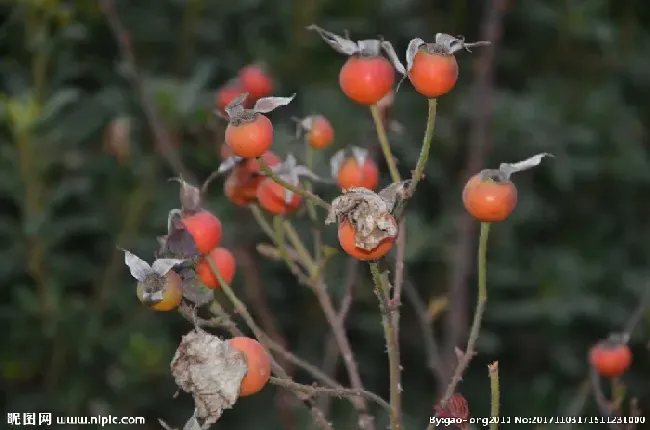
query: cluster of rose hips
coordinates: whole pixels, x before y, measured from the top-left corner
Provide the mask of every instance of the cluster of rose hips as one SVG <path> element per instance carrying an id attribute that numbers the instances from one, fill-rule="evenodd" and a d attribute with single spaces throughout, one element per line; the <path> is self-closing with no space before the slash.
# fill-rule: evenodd
<path id="1" fill-rule="evenodd" d="M 201 205 L 202 196 L 199 190 L 182 181 L 181 197 L 182 209 L 170 210 L 167 235 L 159 238 L 160 248 L 156 254 L 156 259 L 151 266 L 142 259 L 125 250 L 125 261 L 133 277 L 137 279 L 137 296 L 143 304 L 156 311 L 169 311 L 177 309 L 185 302 L 191 310 L 213 300 L 213 290 L 221 288 L 223 283 L 230 284 L 234 278 L 236 266 L 235 259 L 231 251 L 221 246 L 222 232 L 222 224 L 218 217 Z M 245 337 L 235 337 L 226 341 L 230 347 L 242 353 L 247 363 L 247 371 L 241 382 L 239 396 L 248 396 L 261 390 L 269 380 L 271 372 L 270 355 L 256 339 Z"/>

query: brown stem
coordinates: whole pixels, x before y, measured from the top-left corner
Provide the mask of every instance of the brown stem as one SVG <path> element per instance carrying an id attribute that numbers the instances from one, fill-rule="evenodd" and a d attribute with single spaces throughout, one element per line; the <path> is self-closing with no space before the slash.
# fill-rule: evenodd
<path id="1" fill-rule="evenodd" d="M 460 178 L 464 182 L 469 175 L 480 170 L 486 153 L 490 145 L 490 137 L 489 128 L 492 104 L 494 65 L 495 54 L 501 37 L 503 16 L 507 9 L 507 0 L 494 0 L 487 14 L 484 16 L 480 40 L 491 40 L 491 44 L 482 50 L 474 62 L 475 82 L 475 116 L 470 132 L 465 170 Z M 463 213 L 458 219 L 454 250 L 450 253 L 449 268 L 450 275 L 448 287 L 449 310 L 446 314 L 445 327 L 446 325 L 445 341 L 446 367 L 450 367 L 455 359 L 454 352 L 455 347 L 467 331 L 467 282 L 471 268 L 471 256 L 472 240 L 475 225 L 468 214 Z"/>
<path id="2" fill-rule="evenodd" d="M 346 319 L 354 298 L 353 293 L 354 288 L 358 275 L 359 260 L 349 257 L 348 262 L 346 279 L 344 283 L 344 294 L 339 306 L 338 313 L 338 318 L 342 326 L 345 326 Z M 339 357 L 339 352 L 336 340 L 331 334 L 326 342 L 325 353 L 325 357 L 321 367 L 327 375 L 334 375 L 337 366 Z M 329 401 L 327 397 L 320 403 L 321 408 L 326 414 L 329 408 Z"/>
<path id="3" fill-rule="evenodd" d="M 121 57 L 128 69 L 128 76 L 134 89 L 137 94 L 148 124 L 154 137 L 154 143 L 177 176 L 184 178 L 187 182 L 196 183 L 192 174 L 184 165 L 174 145 L 172 135 L 161 119 L 154 103 L 145 89 L 144 81 L 138 67 L 135 52 L 132 46 L 130 34 L 123 24 L 115 7 L 114 0 L 99 0 L 100 8 L 108 22 L 109 26 L 118 45 Z"/>
<path id="4" fill-rule="evenodd" d="M 269 380 L 273 384 L 287 389 L 304 393 L 312 397 L 321 395 L 339 397 L 343 398 L 362 397 L 367 399 L 376 403 L 388 411 L 390 410 L 390 405 L 384 400 L 375 394 L 364 390 L 327 388 L 310 385 L 303 385 L 290 380 L 273 377 Z"/>
<path id="5" fill-rule="evenodd" d="M 314 286 L 313 290 L 329 324 L 332 328 L 332 332 L 342 356 L 350 381 L 352 388 L 359 390 L 364 390 L 363 385 L 355 358 L 343 324 L 338 317 L 330 297 L 327 292 L 323 282 L 320 279 Z M 373 418 L 369 413 L 365 402 L 361 399 L 355 399 L 353 404 L 359 415 L 359 427 L 363 429 L 370 430 L 374 429 Z"/>

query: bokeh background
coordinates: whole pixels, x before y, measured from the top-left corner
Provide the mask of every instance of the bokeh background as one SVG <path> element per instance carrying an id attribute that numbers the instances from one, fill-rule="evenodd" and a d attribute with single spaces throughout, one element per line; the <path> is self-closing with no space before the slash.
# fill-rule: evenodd
<path id="1" fill-rule="evenodd" d="M 476 224 L 464 214 L 460 193 L 465 180 L 479 169 L 549 151 L 557 157 L 516 178 L 520 199 L 512 218 L 494 227 L 490 238 L 488 276 L 489 300 L 477 356 L 460 386 L 474 416 L 487 416 L 490 406 L 486 363 L 500 360 L 503 416 L 596 414 L 597 410 L 588 389 L 586 353 L 592 343 L 622 328 L 639 302 L 648 279 L 650 169 L 647 124 L 650 119 L 650 11 L 643 0 L 529 0 L 525 1 L 325 0 L 215 2 L 204 0 L 144 0 L 114 2 L 139 65 L 142 89 L 172 137 L 174 153 L 192 175 L 202 181 L 218 166 L 223 124 L 213 116 L 214 93 L 244 65 L 263 60 L 276 80 L 277 95 L 299 94 L 291 105 L 271 114 L 276 126 L 275 152 L 303 157 L 303 147 L 291 140 L 295 128 L 289 117 L 320 113 L 329 118 L 336 130 L 335 144 L 316 156 L 316 173 L 328 176 L 328 158 L 337 150 L 353 144 L 377 150 L 370 111 L 349 101 L 338 88 L 338 72 L 345 59 L 304 28 L 311 23 L 361 39 L 382 35 L 393 43 L 401 58 L 411 37 L 432 40 L 437 31 L 496 41 L 493 48 L 459 53 L 460 77 L 455 91 L 439 100 L 434 142 L 424 181 L 409 207 L 406 261 L 407 290 L 402 319 L 402 348 L 406 429 L 424 428 L 440 390 L 430 365 L 431 343 L 422 339 L 434 334 L 437 356 L 444 361 L 453 357 L 453 345 L 463 346 L 475 299 Z M 178 205 L 178 184 L 166 180 L 175 174 L 153 136 L 137 93 L 130 84 L 131 70 L 120 60 L 115 37 L 95 1 L 7 0 L 0 4 L 0 275 L 1 319 L 0 377 L 5 412 L 50 411 L 60 415 L 146 416 L 148 429 L 158 428 L 157 417 L 180 427 L 192 412 L 192 399 L 184 393 L 177 397 L 168 366 L 181 335 L 192 327 L 177 313 L 156 313 L 141 306 L 116 243 L 149 260 L 166 225 L 167 212 Z M 208 206 L 224 223 L 224 245 L 235 253 L 239 269 L 233 285 L 267 332 L 280 337 L 296 354 L 321 367 L 329 329 L 315 299 L 280 262 L 265 260 L 255 250 L 265 239 L 246 209 L 234 207 L 223 195 L 223 179 L 217 179 L 208 191 Z M 348 329 L 366 388 L 388 398 L 387 360 L 379 317 L 366 265 L 359 265 Z M 242 400 L 213 427 L 220 429 L 307 429 L 308 414 L 300 404 L 278 409 L 277 388 L 269 386 L 262 393 Z M 426 117 L 426 101 L 405 81 L 393 104 L 390 141 L 405 176 L 417 160 Z M 643 410 L 649 411 L 648 321 L 644 318 L 631 339 L 636 361 L 623 379 Z M 342 297 L 350 264 L 340 252 L 327 267 L 328 290 L 337 304 Z M 354 416 L 347 401 L 335 399 L 329 404 L 335 429 L 354 428 Z M 124 125 L 130 123 L 127 138 L 108 140 L 107 130 Z M 322 226 L 325 242 L 337 248 L 335 228 Z M 335 186 L 320 184 L 316 190 L 328 200 L 336 195 Z M 304 214 L 295 223 L 306 238 L 312 229 Z M 339 361 L 334 374 L 345 384 L 348 378 Z M 383 186 L 389 177 L 379 157 Z M 309 377 L 298 372 L 295 379 L 309 384 Z M 377 428 L 387 423 L 380 413 Z"/>

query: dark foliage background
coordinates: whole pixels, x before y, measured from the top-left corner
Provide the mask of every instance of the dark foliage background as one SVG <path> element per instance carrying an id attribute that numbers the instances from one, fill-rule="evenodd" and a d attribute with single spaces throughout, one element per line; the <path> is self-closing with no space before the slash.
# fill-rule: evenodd
<path id="1" fill-rule="evenodd" d="M 437 126 L 426 178 L 409 208 L 406 274 L 425 302 L 448 306 L 431 323 L 446 357 L 454 343 L 462 346 L 474 303 L 476 224 L 466 221 L 459 193 L 469 173 L 547 151 L 558 156 L 534 172 L 518 176 L 519 204 L 511 219 L 492 228 L 488 273 L 489 302 L 478 352 L 461 386 L 475 417 L 489 413 L 488 361 L 500 360 L 503 416 L 565 415 L 585 401 L 584 415 L 597 413 L 583 386 L 587 375 L 586 352 L 592 343 L 623 326 L 637 304 L 648 280 L 650 171 L 647 123 L 650 118 L 650 10 L 642 0 L 546 0 L 508 1 L 332 0 L 270 1 L 142 0 L 116 2 L 144 76 L 145 86 L 175 137 L 182 162 L 201 180 L 217 167 L 221 134 L 211 131 L 214 91 L 244 65 L 262 59 L 278 80 L 277 95 L 299 94 L 291 106 L 272 114 L 278 133 L 275 151 L 300 155 L 300 147 L 290 143 L 293 126 L 288 117 L 322 112 L 337 130 L 336 143 L 318 156 L 316 172 L 327 176 L 327 158 L 344 145 L 377 146 L 369 111 L 348 101 L 338 87 L 337 75 L 344 60 L 304 27 L 313 22 L 340 34 L 347 28 L 357 39 L 384 35 L 402 56 L 411 37 L 432 40 L 436 32 L 461 34 L 474 41 L 486 31 L 503 31 L 492 63 L 483 60 L 483 51 L 458 54 L 461 72 L 457 88 L 439 101 Z M 147 416 L 147 428 L 158 428 L 156 417 L 180 426 L 193 410 L 188 395 L 176 397 L 168 365 L 181 335 L 191 327 L 180 315 L 155 313 L 140 305 L 116 244 L 150 257 L 165 226 L 167 211 L 177 206 L 178 185 L 165 181 L 174 174 L 155 147 L 138 100 L 118 59 L 117 45 L 95 0 L 4 0 L 0 7 L 0 116 L 0 278 L 1 322 L 0 374 L 5 412 L 50 411 L 60 415 Z M 294 352 L 320 366 L 328 327 L 313 296 L 298 285 L 281 263 L 264 261 L 254 250 L 263 238 L 245 210 L 233 207 L 222 194 L 221 180 L 211 186 L 208 206 L 223 220 L 225 245 L 235 251 L 239 264 L 234 286 L 268 330 L 268 315 Z M 348 329 L 367 388 L 387 398 L 388 372 L 382 332 L 366 266 L 361 265 Z M 404 304 L 402 328 L 406 429 L 424 428 L 439 392 L 428 366 L 414 307 Z M 395 100 L 394 117 L 404 128 L 389 135 L 404 175 L 414 166 L 424 128 L 427 102 L 406 81 Z M 214 428 L 285 429 L 273 401 L 276 388 L 268 386 L 261 394 L 241 400 Z M 636 362 L 623 379 L 646 412 L 650 410 L 647 321 L 643 321 L 631 340 Z M 107 150 L 103 134 L 114 117 L 131 118 L 131 153 L 121 161 Z M 339 253 L 326 270 L 332 297 L 341 299 L 346 258 Z M 354 419 L 347 401 L 333 400 L 335 428 L 352 428 Z M 307 414 L 297 405 L 296 428 L 306 428 Z M 333 186 L 321 185 L 317 191 L 328 199 L 335 195 Z M 327 244 L 337 246 L 334 228 L 325 228 Z M 302 234 L 311 233 L 307 221 L 298 221 Z M 503 19 L 489 16 L 502 7 Z M 342 368 L 337 377 L 347 383 Z"/>

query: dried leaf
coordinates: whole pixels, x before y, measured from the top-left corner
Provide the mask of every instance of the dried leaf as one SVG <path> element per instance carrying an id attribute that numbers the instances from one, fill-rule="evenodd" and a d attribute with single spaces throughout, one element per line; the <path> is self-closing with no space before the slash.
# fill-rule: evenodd
<path id="1" fill-rule="evenodd" d="M 117 247 L 125 253 L 125 263 L 129 268 L 131 276 L 142 283 L 146 278 L 150 274 L 154 273 L 150 265 L 146 262 L 127 250 Z"/>
<path id="2" fill-rule="evenodd" d="M 389 59 L 397 71 L 404 76 L 408 73 L 407 72 L 404 66 L 400 61 L 391 43 L 387 41 L 381 41 L 381 47 L 386 53 Z"/>
<path id="3" fill-rule="evenodd" d="M 355 229 L 355 246 L 365 250 L 371 250 L 376 248 L 383 239 L 396 236 L 398 231 L 394 218 L 390 214 L 390 208 L 385 200 L 372 191 L 365 188 L 354 187 L 348 190 L 332 202 L 330 210 L 324 223 L 329 224 L 336 222 L 350 222 Z"/>
<path id="4" fill-rule="evenodd" d="M 420 47 L 426 43 L 420 38 L 415 38 L 410 41 L 407 48 L 406 55 L 406 60 L 407 66 L 406 65 L 407 74 L 412 69 L 415 57 Z"/>
<path id="5" fill-rule="evenodd" d="M 202 197 L 201 192 L 199 188 L 190 184 L 181 178 L 170 178 L 171 181 L 175 181 L 181 183 L 180 195 L 180 199 L 182 210 L 186 212 L 196 212 L 201 209 L 202 201 Z"/>
<path id="6" fill-rule="evenodd" d="M 201 255 L 192 236 L 181 223 L 172 222 L 171 232 L 163 238 L 160 248 L 157 254 L 157 258 L 175 258 L 183 260 L 197 260 Z"/>
<path id="7" fill-rule="evenodd" d="M 342 165 L 345 160 L 345 150 L 341 149 L 332 156 L 330 160 L 330 169 L 332 178 L 336 179 L 339 171 Z"/>
<path id="8" fill-rule="evenodd" d="M 178 265 L 184 262 L 186 260 L 180 259 L 162 258 L 154 261 L 151 267 L 154 272 L 161 276 L 165 276 L 173 267 Z"/>
<path id="9" fill-rule="evenodd" d="M 295 93 L 289 97 L 267 97 L 261 98 L 257 100 L 253 109 L 256 113 L 268 113 L 281 106 L 285 106 L 289 104 L 295 97 L 297 93 Z"/>
<path id="10" fill-rule="evenodd" d="M 171 371 L 176 383 L 181 390 L 192 394 L 195 404 L 195 417 L 205 419 L 205 425 L 213 424 L 219 419 L 225 409 L 230 409 L 238 399 L 241 381 L 247 372 L 247 365 L 243 354 L 229 347 L 227 343 L 217 337 L 198 330 L 194 330 L 183 336 L 171 363 Z"/>
<path id="11" fill-rule="evenodd" d="M 541 163 L 542 159 L 546 157 L 554 157 L 554 155 L 547 153 L 540 153 L 529 158 L 525 160 L 515 163 L 500 163 L 499 170 L 508 178 L 514 173 L 530 169 L 537 166 Z"/>
<path id="12" fill-rule="evenodd" d="M 193 268 L 184 268 L 178 272 L 182 282 L 183 297 L 197 306 L 202 306 L 208 303 L 214 299 L 214 291 L 203 285 L 201 281 L 197 278 L 196 273 Z"/>
<path id="13" fill-rule="evenodd" d="M 307 30 L 313 30 L 317 32 L 323 40 L 327 43 L 336 51 L 343 54 L 348 55 L 353 55 L 359 53 L 360 49 L 357 43 L 348 39 L 339 36 L 333 33 L 323 29 L 317 26 L 312 24 L 307 27 Z"/>

